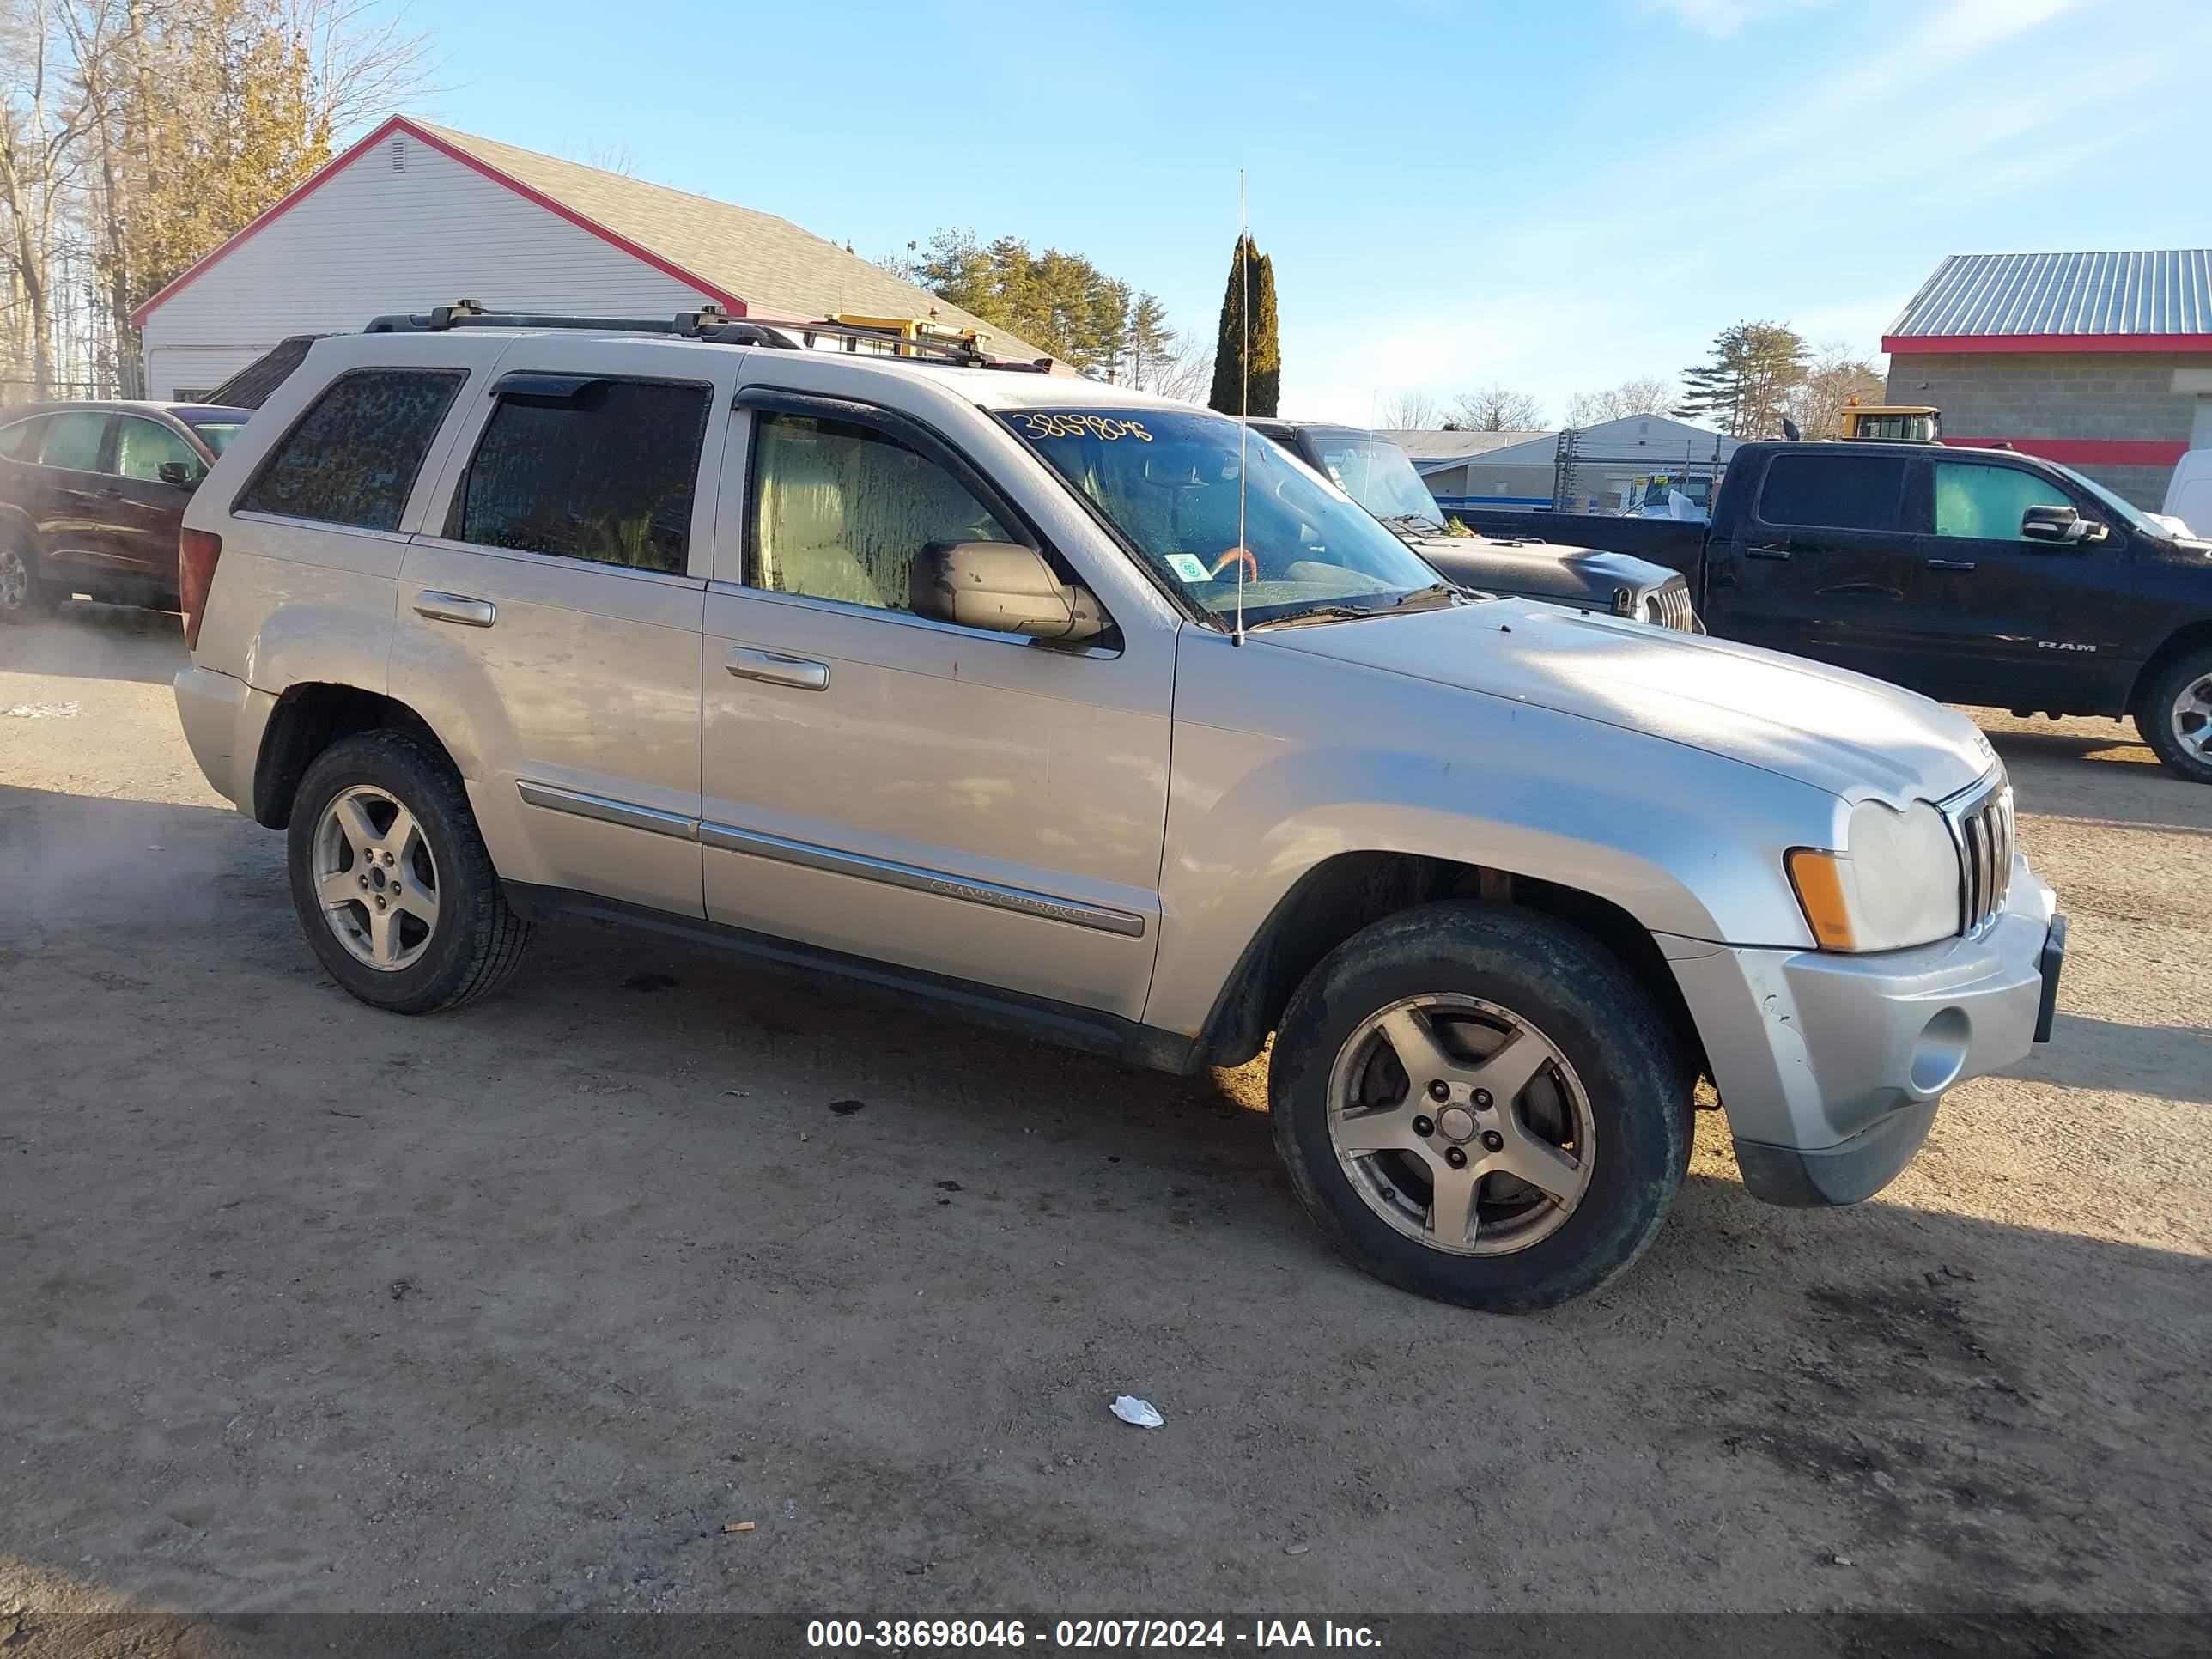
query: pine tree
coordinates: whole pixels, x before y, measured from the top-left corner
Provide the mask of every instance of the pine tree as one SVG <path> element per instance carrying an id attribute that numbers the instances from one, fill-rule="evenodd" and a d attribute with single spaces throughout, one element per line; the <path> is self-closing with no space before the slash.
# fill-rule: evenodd
<path id="1" fill-rule="evenodd" d="M 1277 303 L 1271 258 L 1261 253 L 1248 234 L 1240 237 L 1235 249 L 1221 313 L 1210 407 L 1224 413 L 1272 416 L 1278 413 L 1280 386 L 1280 356 Z"/>
<path id="2" fill-rule="evenodd" d="M 1673 412 L 1680 418 L 1711 417 L 1728 434 L 1743 439 L 1778 435 L 1781 417 L 1790 399 L 1808 378 L 1807 351 L 1802 337 L 1784 325 L 1747 321 L 1725 330 L 1716 339 L 1711 362 L 1684 370 L 1685 396 Z"/>

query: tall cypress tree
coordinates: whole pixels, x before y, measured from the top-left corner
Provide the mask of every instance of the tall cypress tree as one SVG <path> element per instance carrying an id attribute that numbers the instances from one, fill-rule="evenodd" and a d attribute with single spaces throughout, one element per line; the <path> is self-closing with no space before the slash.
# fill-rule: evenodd
<path id="1" fill-rule="evenodd" d="M 1250 236 L 1241 234 L 1234 252 L 1221 313 L 1210 407 L 1231 416 L 1248 412 L 1253 416 L 1273 416 L 1278 413 L 1280 384 L 1280 356 L 1276 295 L 1270 257 L 1260 253 Z M 1248 274 L 1250 312 L 1247 315 Z"/>

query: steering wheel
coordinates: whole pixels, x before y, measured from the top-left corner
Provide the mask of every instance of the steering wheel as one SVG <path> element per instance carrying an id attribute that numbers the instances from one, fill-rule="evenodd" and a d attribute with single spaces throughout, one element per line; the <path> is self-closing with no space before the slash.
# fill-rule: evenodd
<path id="1" fill-rule="evenodd" d="M 1218 578 L 1225 568 L 1233 564 L 1241 563 L 1244 568 L 1249 580 L 1255 584 L 1261 580 L 1256 558 L 1246 547 L 1240 545 L 1228 550 L 1217 559 L 1212 567 L 1211 574 Z"/>

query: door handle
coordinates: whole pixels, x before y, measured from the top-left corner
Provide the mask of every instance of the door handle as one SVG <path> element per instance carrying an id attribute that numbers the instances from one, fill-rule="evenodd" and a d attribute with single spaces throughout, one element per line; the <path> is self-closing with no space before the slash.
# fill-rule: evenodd
<path id="1" fill-rule="evenodd" d="M 738 647 L 731 649 L 726 667 L 733 677 L 815 691 L 826 690 L 831 675 L 828 665 L 763 649 Z"/>
<path id="2" fill-rule="evenodd" d="M 125 492 L 117 488 L 109 487 L 101 489 L 95 492 L 98 499 L 107 501 L 121 500 L 125 498 Z"/>
<path id="3" fill-rule="evenodd" d="M 1746 545 L 1745 553 L 1749 557 L 1772 560 L 1786 561 L 1791 558 L 1793 550 L 1786 546 L 1766 544 Z"/>
<path id="4" fill-rule="evenodd" d="M 486 629 L 495 624 L 497 607 L 489 600 L 426 589 L 416 595 L 412 607 L 416 614 L 428 619 Z"/>
<path id="5" fill-rule="evenodd" d="M 1928 568 L 1937 570 L 1955 571 L 1972 571 L 1977 568 L 1975 561 L 1960 561 L 1931 557 L 1925 561 Z"/>

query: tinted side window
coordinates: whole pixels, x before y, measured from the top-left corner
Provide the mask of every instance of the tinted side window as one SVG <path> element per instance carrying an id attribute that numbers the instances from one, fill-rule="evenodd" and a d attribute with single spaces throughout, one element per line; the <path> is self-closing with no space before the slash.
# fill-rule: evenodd
<path id="1" fill-rule="evenodd" d="M 1778 454 L 1772 458 L 1759 496 L 1758 512 L 1762 521 L 1775 526 L 1893 532 L 1901 525 L 1900 503 L 1906 463 L 1900 458 L 1874 455 L 1853 456 L 1825 447 L 1802 454 Z"/>
<path id="2" fill-rule="evenodd" d="M 185 464 L 190 476 L 197 477 L 204 469 L 198 456 L 181 436 L 155 422 L 135 416 L 124 416 L 118 421 L 114 471 L 122 477 L 149 481 L 159 480 L 161 465 L 173 461 Z"/>
<path id="3" fill-rule="evenodd" d="M 2036 506 L 2068 507 L 2074 505 L 2058 485 L 2021 469 L 1992 465 L 1937 462 L 1935 471 L 1936 532 L 1939 536 L 2021 541 L 2021 523 L 2027 508 Z"/>
<path id="4" fill-rule="evenodd" d="M 36 460 L 40 449 L 39 438 L 43 424 L 42 418 L 33 417 L 15 423 L 0 430 L 0 456 L 9 459 L 32 462 Z"/>
<path id="5" fill-rule="evenodd" d="M 103 412 L 77 410 L 56 413 L 46 419 L 38 459 L 46 465 L 85 471 L 99 471 L 100 453 L 110 416 Z"/>
<path id="6" fill-rule="evenodd" d="M 470 543 L 674 574 L 685 571 L 695 489 L 710 395 L 706 386 L 599 380 L 571 397 L 501 396 L 494 409 L 452 507 L 447 534 Z"/>
<path id="7" fill-rule="evenodd" d="M 466 377 L 464 371 L 373 368 L 346 374 L 329 386 L 276 446 L 235 504 L 235 508 L 373 530 L 396 531 L 414 483 L 445 414 Z"/>
<path id="8" fill-rule="evenodd" d="M 899 611 L 909 611 L 912 559 L 927 545 L 936 541 L 1018 541 L 964 486 L 933 462 L 866 426 L 820 418 L 765 413 L 756 416 L 746 560 L 748 586 Z"/>

